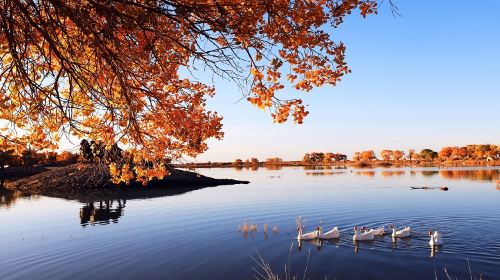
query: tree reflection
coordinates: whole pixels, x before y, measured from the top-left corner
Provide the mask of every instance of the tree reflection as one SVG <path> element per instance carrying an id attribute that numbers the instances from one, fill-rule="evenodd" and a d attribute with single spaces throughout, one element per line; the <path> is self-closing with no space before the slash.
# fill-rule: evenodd
<path id="1" fill-rule="evenodd" d="M 126 203 L 126 199 L 116 199 L 116 206 L 113 206 L 115 200 L 108 200 L 88 203 L 80 208 L 80 222 L 83 227 L 89 225 L 104 224 L 117 223 L 119 218 L 124 215 L 123 214 Z"/>
<path id="2" fill-rule="evenodd" d="M 355 175 L 359 175 L 363 176 L 374 177 L 376 173 L 375 171 L 358 171 L 354 172 Z"/>
<path id="3" fill-rule="evenodd" d="M 406 172 L 404 171 L 381 171 L 381 175 L 384 177 L 385 177 L 402 176 L 406 174 Z"/>
<path id="4" fill-rule="evenodd" d="M 461 180 L 482 181 L 487 181 L 491 182 L 500 179 L 500 170 L 443 170 L 438 173 L 444 178 L 454 180 Z"/>
<path id="5" fill-rule="evenodd" d="M 330 172 L 324 171 L 319 171 L 317 172 L 305 172 L 306 176 L 330 176 L 342 174 L 345 174 L 345 172 L 339 171 L 328 171 Z"/>
<path id="6" fill-rule="evenodd" d="M 429 170 L 425 171 L 421 171 L 422 176 L 429 177 L 436 175 L 440 172 L 437 171 Z"/>
<path id="7" fill-rule="evenodd" d="M 37 198 L 40 196 L 35 195 L 23 194 L 22 192 L 18 191 L 10 190 L 5 188 L 0 185 L 0 207 L 10 208 L 15 204 L 18 199 L 26 197 L 27 198 Z"/>

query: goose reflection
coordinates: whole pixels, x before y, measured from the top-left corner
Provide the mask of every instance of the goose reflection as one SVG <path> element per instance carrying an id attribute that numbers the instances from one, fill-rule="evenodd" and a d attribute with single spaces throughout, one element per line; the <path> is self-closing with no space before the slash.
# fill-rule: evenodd
<path id="1" fill-rule="evenodd" d="M 429 259 L 433 259 L 437 254 L 438 253 L 442 251 L 442 249 L 443 245 L 439 245 L 441 246 L 430 246 L 430 248 L 431 250 Z"/>
<path id="2" fill-rule="evenodd" d="M 117 223 L 119 218 L 124 215 L 123 214 L 126 203 L 126 199 L 118 199 L 116 202 L 116 207 L 113 206 L 115 200 L 108 200 L 88 203 L 80 208 L 80 222 L 83 228 L 88 225 L 103 224 Z M 93 204 L 98 204 L 97 206 Z"/>
<path id="3" fill-rule="evenodd" d="M 297 247 L 298 251 L 301 251 L 304 243 L 308 243 L 313 245 L 316 247 L 317 251 L 321 251 L 321 249 L 324 243 L 324 241 L 320 239 L 308 240 L 304 240 L 298 239 L 297 242 L 298 242 L 298 246 Z"/>
<path id="4" fill-rule="evenodd" d="M 375 242 L 374 240 L 366 240 L 364 241 L 353 241 L 354 249 L 354 253 L 357 254 L 358 254 L 360 248 L 360 244 L 363 244 L 363 246 L 368 246 L 368 248 L 371 248 Z"/>
<path id="5" fill-rule="evenodd" d="M 412 240 L 412 238 L 408 237 L 402 238 L 398 238 L 392 237 L 392 249 L 397 249 L 398 247 L 403 248 L 411 248 Z"/>

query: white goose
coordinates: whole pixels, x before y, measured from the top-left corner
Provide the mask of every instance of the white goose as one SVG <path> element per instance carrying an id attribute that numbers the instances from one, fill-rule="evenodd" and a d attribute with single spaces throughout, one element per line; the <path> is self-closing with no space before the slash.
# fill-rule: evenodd
<path id="1" fill-rule="evenodd" d="M 369 231 L 363 233 L 359 233 L 357 226 L 354 226 L 354 232 L 353 241 L 366 241 L 373 240 L 374 238 L 374 232 L 373 230 L 369 230 Z"/>
<path id="2" fill-rule="evenodd" d="M 429 233 L 430 239 L 429 244 L 431 247 L 438 246 L 442 245 L 444 243 L 442 239 L 442 234 L 437 231 L 432 232 L 434 231 L 431 229 L 430 228 Z"/>
<path id="3" fill-rule="evenodd" d="M 315 231 L 310 232 L 306 233 L 303 233 L 302 228 L 303 227 L 299 227 L 297 228 L 298 234 L 297 239 L 300 240 L 313 240 L 318 238 L 319 232 L 319 227 L 317 227 Z"/>
<path id="4" fill-rule="evenodd" d="M 397 229 L 396 231 L 396 227 L 395 225 L 391 225 L 390 228 L 392 228 L 392 237 L 395 238 L 402 238 L 409 237 L 411 234 L 411 229 L 410 227 L 406 227 L 403 229 L 398 231 Z"/>
<path id="5" fill-rule="evenodd" d="M 373 230 L 374 236 L 384 236 L 385 234 L 385 229 L 382 225 L 382 227 L 380 227 L 376 229 L 370 229 L 366 227 L 362 227 L 361 229 L 362 231 L 367 232 L 371 230 Z"/>
<path id="6" fill-rule="evenodd" d="M 334 239 L 339 238 L 339 231 L 337 227 L 334 227 L 333 229 L 327 232 L 323 233 L 322 228 L 319 229 L 319 238 L 322 239 Z"/>

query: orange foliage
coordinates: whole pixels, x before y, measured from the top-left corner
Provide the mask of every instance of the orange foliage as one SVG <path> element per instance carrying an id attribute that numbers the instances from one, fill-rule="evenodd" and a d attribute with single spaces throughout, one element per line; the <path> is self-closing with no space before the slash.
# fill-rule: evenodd
<path id="1" fill-rule="evenodd" d="M 380 154 L 383 159 L 383 160 L 387 161 L 391 160 L 391 159 L 393 155 L 393 151 L 389 150 L 382 150 Z"/>
<path id="2" fill-rule="evenodd" d="M 394 160 L 399 160 L 403 159 L 403 158 L 405 154 L 403 151 L 399 150 L 394 150 L 393 155 Z"/>
<path id="3" fill-rule="evenodd" d="M 359 152 L 355 152 L 353 155 L 353 161 L 357 161 L 361 160 L 361 153 Z"/>
<path id="4" fill-rule="evenodd" d="M 0 2 L 0 51 L 2 76 L 0 90 L 0 119 L 5 126 L 1 136 L 17 146 L 51 150 L 56 149 L 62 132 L 81 138 L 89 138 L 111 147 L 116 141 L 128 149 L 131 156 L 131 163 L 112 166 L 116 182 L 128 181 L 133 177 L 143 182 L 155 177 L 160 178 L 168 174 L 163 159 L 177 159 L 184 155 L 195 156 L 207 150 L 206 139 L 223 137 L 221 119 L 218 114 L 205 108 L 206 99 L 216 92 L 212 86 L 185 78 L 182 74 L 200 64 L 216 74 L 248 86 L 248 101 L 259 107 L 274 110 L 273 117 L 278 124 L 287 121 L 290 116 L 299 124 L 308 113 L 300 99 L 282 99 L 275 95 L 289 83 L 297 91 L 309 91 L 324 84 L 335 85 L 350 71 L 344 59 L 345 47 L 343 43 L 334 41 L 322 28 L 327 25 L 339 26 L 345 17 L 357 9 L 363 17 L 377 11 L 377 0 L 297 1 L 230 0 L 118 1 L 41 0 L 37 1 L 12 0 Z"/>
<path id="5" fill-rule="evenodd" d="M 451 147 L 445 147 L 443 148 L 442 148 L 438 154 L 439 157 L 443 159 L 447 159 L 451 157 L 452 153 L 452 151 L 453 151 Z"/>
<path id="6" fill-rule="evenodd" d="M 56 159 L 58 162 L 65 163 L 75 163 L 78 161 L 79 157 L 79 155 L 77 154 L 73 154 L 72 152 L 68 151 L 64 151 L 59 154 L 58 153 Z"/>
<path id="7" fill-rule="evenodd" d="M 367 150 L 369 151 L 365 151 L 361 152 L 361 160 L 364 161 L 371 161 L 376 159 L 376 158 L 375 154 L 373 150 Z"/>

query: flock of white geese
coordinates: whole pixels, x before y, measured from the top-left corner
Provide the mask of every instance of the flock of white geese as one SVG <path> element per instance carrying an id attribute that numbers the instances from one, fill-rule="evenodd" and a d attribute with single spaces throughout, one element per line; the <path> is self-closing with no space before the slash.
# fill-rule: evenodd
<path id="1" fill-rule="evenodd" d="M 324 233 L 322 227 L 317 227 L 316 230 L 310 232 L 304 233 L 301 226 L 297 227 L 298 234 L 297 239 L 300 240 L 333 239 L 337 239 L 341 236 L 337 226 L 331 230 Z M 375 236 L 383 236 L 386 234 L 385 227 L 371 229 L 363 226 L 360 230 L 357 226 L 354 226 L 354 230 L 353 241 L 367 241 L 374 240 Z M 406 238 L 411 236 L 411 227 L 406 227 L 398 231 L 395 225 L 390 225 L 389 227 L 392 231 L 391 235 L 395 241 L 396 238 Z M 430 236 L 429 244 L 432 248 L 444 244 L 441 232 L 431 230 L 430 228 L 429 233 L 429 238 Z"/>

